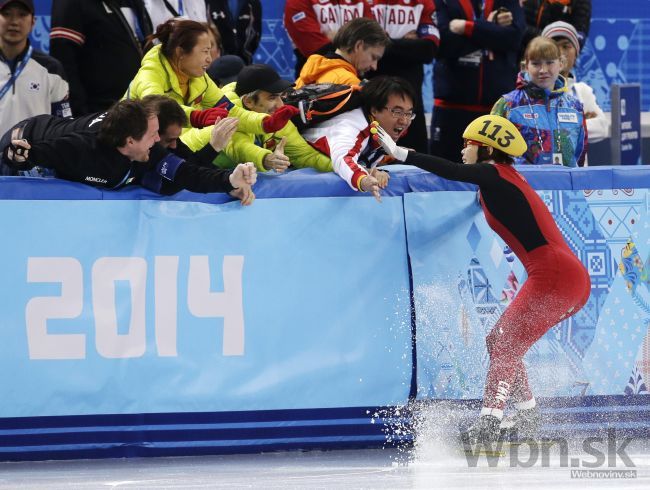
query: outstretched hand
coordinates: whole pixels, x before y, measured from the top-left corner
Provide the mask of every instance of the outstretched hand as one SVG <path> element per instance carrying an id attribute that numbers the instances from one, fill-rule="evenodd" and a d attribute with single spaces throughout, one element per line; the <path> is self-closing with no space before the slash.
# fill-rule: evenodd
<path id="1" fill-rule="evenodd" d="M 387 187 L 390 177 L 388 172 L 381 170 L 376 167 L 371 169 L 370 174 L 372 176 L 377 180 L 380 189 L 384 189 Z"/>
<path id="2" fill-rule="evenodd" d="M 376 178 L 371 175 L 367 175 L 361 179 L 360 186 L 360 190 L 364 192 L 370 192 L 375 198 L 378 202 L 381 202 L 381 197 L 379 184 Z"/>
<path id="3" fill-rule="evenodd" d="M 255 199 L 255 195 L 250 185 L 245 185 L 233 190 L 229 193 L 231 196 L 240 200 L 242 206 L 247 206 L 252 204 Z"/>
<path id="4" fill-rule="evenodd" d="M 298 108 L 288 105 L 284 105 L 276 110 L 274 113 L 266 117 L 262 122 L 262 126 L 265 133 L 271 133 L 281 130 L 288 123 L 291 118 L 300 113 Z"/>
<path id="5" fill-rule="evenodd" d="M 195 110 L 190 113 L 190 125 L 196 128 L 201 128 L 215 124 L 218 120 L 226 117 L 229 112 L 224 103 L 218 106 L 201 110 Z"/>
<path id="6" fill-rule="evenodd" d="M 405 161 L 408 155 L 408 150 L 399 146 L 395 142 L 376 121 L 373 121 L 370 131 L 376 141 L 378 141 L 388 155 L 399 161 Z"/>
<path id="7" fill-rule="evenodd" d="M 231 184 L 234 188 L 238 188 L 246 186 L 251 186 L 255 184 L 257 179 L 257 171 L 253 163 L 249 162 L 247 163 L 238 164 L 230 175 L 229 178 Z"/>
<path id="8" fill-rule="evenodd" d="M 29 150 L 31 146 L 26 139 L 20 139 L 16 140 L 11 140 L 11 144 L 7 148 L 7 159 L 14 163 L 19 164 L 26 162 L 29 157 Z"/>
<path id="9" fill-rule="evenodd" d="M 210 137 L 210 145 L 218 152 L 222 151 L 228 144 L 239 124 L 239 118 L 227 117 L 216 122 L 212 129 Z"/>
<path id="10" fill-rule="evenodd" d="M 17 167 L 23 167 L 29 158 L 29 151 L 31 146 L 27 140 L 22 138 L 22 128 L 14 128 L 11 134 L 11 141 L 4 151 L 5 157 L 9 162 Z"/>

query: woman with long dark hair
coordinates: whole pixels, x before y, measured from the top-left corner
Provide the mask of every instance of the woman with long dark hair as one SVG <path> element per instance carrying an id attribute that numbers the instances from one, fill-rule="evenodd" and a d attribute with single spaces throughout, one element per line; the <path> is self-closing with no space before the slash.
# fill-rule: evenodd
<path id="1" fill-rule="evenodd" d="M 145 55 L 140 69 L 127 90 L 126 98 L 140 98 L 152 94 L 160 94 L 168 96 L 178 102 L 184 110 L 192 127 L 201 128 L 213 125 L 219 119 L 228 116 L 239 118 L 239 128 L 247 132 L 255 133 L 276 131 L 284 127 L 297 110 L 288 105 L 271 115 L 250 112 L 232 103 L 206 73 L 211 61 L 211 40 L 207 25 L 195 21 L 182 19 L 171 19 L 157 27 L 156 33 L 149 38 L 150 43 L 158 41 Z M 193 145 L 185 141 L 190 146 L 202 147 L 207 141 L 196 132 L 195 137 L 201 140 L 202 144 Z"/>

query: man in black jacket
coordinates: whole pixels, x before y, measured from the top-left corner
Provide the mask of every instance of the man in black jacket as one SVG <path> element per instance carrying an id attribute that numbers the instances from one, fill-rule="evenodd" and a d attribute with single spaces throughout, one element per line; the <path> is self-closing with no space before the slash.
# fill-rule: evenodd
<path id="1" fill-rule="evenodd" d="M 518 51 L 525 28 L 524 14 L 518 0 L 496 0 L 489 2 L 478 0 L 435 0 L 437 21 L 441 39 L 434 70 L 434 104 L 431 127 L 431 153 L 452 161 L 457 158 L 463 147 L 462 132 L 471 121 L 490 112 L 493 105 L 500 96 L 514 89 L 519 68 Z"/>
<path id="2" fill-rule="evenodd" d="M 62 63 L 70 83 L 70 101 L 73 113 L 78 116 L 105 110 L 122 97 L 131 81 L 139 69 L 143 54 L 142 47 L 145 38 L 152 33 L 152 26 L 142 0 L 53 0 L 50 37 L 50 54 Z"/>
<path id="3" fill-rule="evenodd" d="M 206 0 L 208 15 L 217 28 L 222 38 L 224 54 L 238 55 L 248 64 L 253 63 L 253 56 L 260 42 L 262 26 L 262 5 L 260 0 L 237 0 L 235 9 L 231 11 L 229 0 Z"/>
<path id="4" fill-rule="evenodd" d="M 130 184 L 139 184 L 155 192 L 167 195 L 185 189 L 195 192 L 228 192 L 242 200 L 242 204 L 250 204 L 254 198 L 250 186 L 256 182 L 256 172 L 253 164 L 240 164 L 232 172 L 214 167 L 197 165 L 169 152 L 159 144 L 158 123 L 157 114 L 140 101 L 124 100 L 116 104 L 106 113 L 86 121 L 86 129 L 81 128 L 82 121 L 72 122 L 48 116 L 38 116 L 25 120 L 14 127 L 0 141 L 3 164 L 15 170 L 27 170 L 36 165 L 55 170 L 57 177 L 109 189 L 118 189 Z M 212 141 L 212 159 L 216 156 L 237 126 L 230 122 L 225 138 Z M 66 124 L 77 124 L 76 131 L 71 132 Z M 101 126 L 97 132 L 95 125 Z"/>
<path id="5" fill-rule="evenodd" d="M 581 49 L 589 33 L 591 18 L 592 4 L 591 0 L 523 0 L 522 4 L 525 14 L 526 23 L 527 25 L 521 47 L 521 53 L 523 53 L 528 43 L 535 37 L 540 35 L 544 28 L 551 23 L 557 21 L 563 21 L 572 25 L 578 33 L 578 37 Z"/>

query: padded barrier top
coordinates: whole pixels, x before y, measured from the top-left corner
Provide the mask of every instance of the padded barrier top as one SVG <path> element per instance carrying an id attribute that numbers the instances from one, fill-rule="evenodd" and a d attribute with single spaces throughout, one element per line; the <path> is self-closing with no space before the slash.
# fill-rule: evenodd
<path id="1" fill-rule="evenodd" d="M 0 177 L 0 199 L 31 200 L 174 200 L 219 204 L 234 200 L 224 193 L 200 194 L 184 191 L 172 196 L 161 196 L 138 186 L 133 186 L 118 191 L 104 190 L 83 184 L 48 178 L 20 177 Z M 602 166 L 590 168 L 571 168 L 551 166 L 517 166 L 519 170 L 536 190 L 624 189 L 639 188 L 650 188 L 650 166 Z M 354 191 L 341 179 L 333 173 L 319 173 L 310 168 L 280 174 L 272 172 L 258 174 L 258 182 L 254 188 L 257 198 L 340 197 L 345 196 L 368 196 Z M 405 165 L 393 165 L 383 168 L 390 172 L 391 178 L 388 188 L 382 191 L 383 196 L 400 196 L 406 193 L 455 190 L 475 190 L 474 185 L 447 180 L 417 168 Z"/>

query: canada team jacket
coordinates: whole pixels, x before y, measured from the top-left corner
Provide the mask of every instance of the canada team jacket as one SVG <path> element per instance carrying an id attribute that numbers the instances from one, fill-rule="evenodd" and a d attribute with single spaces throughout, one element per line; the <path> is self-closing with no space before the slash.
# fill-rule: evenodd
<path id="1" fill-rule="evenodd" d="M 292 42 L 302 55 L 307 57 L 331 44 L 332 33 L 336 33 L 341 26 L 355 18 L 364 17 L 365 0 L 287 0 L 284 13 L 284 25 Z"/>
<path id="2" fill-rule="evenodd" d="M 380 164 L 386 157 L 385 151 L 370 137 L 370 118 L 359 108 L 338 115 L 302 132 L 303 137 L 317 149 L 331 157 L 333 169 L 353 190 L 360 190 L 361 179 L 368 174 L 367 169 Z"/>
<path id="3" fill-rule="evenodd" d="M 331 35 L 352 19 L 365 16 L 375 18 L 392 39 L 401 39 L 408 33 L 416 31 L 418 38 L 432 41 L 437 45 L 439 38 L 434 15 L 435 8 L 432 0 L 287 0 L 284 13 L 284 25 L 293 43 L 303 56 L 307 57 L 329 45 L 331 41 Z"/>

